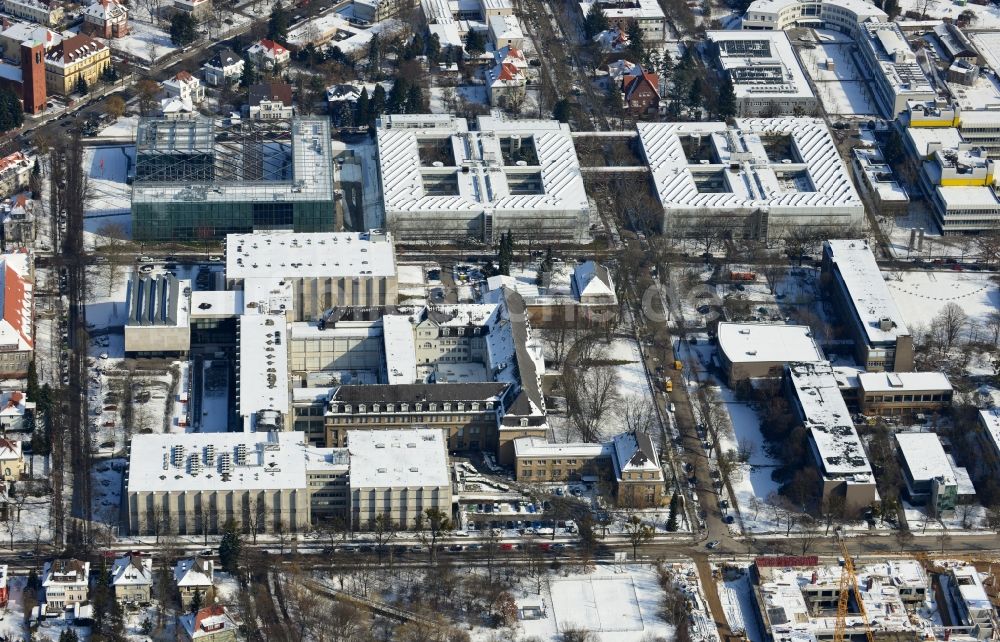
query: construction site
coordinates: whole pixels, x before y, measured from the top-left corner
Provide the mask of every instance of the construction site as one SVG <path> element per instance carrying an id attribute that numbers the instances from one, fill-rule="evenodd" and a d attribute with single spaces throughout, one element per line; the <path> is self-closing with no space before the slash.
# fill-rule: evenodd
<path id="1" fill-rule="evenodd" d="M 853 642 L 951 641 L 996 640 L 999 633 L 995 607 L 1000 601 L 995 563 L 987 559 L 969 558 L 892 557 L 878 562 L 853 560 L 842 542 L 842 555 L 835 564 L 825 564 L 816 556 L 759 557 L 748 567 L 723 567 L 721 575 L 726 581 L 720 585 L 721 598 L 736 605 L 735 590 L 750 594 L 739 597 L 742 613 L 727 615 L 736 639 L 759 639 L 771 642 L 814 641 Z"/>

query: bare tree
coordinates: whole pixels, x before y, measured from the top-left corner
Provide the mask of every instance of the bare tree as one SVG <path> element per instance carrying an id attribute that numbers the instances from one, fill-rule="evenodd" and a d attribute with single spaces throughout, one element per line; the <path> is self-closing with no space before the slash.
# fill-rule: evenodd
<path id="1" fill-rule="evenodd" d="M 626 396 L 619 403 L 619 412 L 624 422 L 627 432 L 633 433 L 642 432 L 649 432 L 655 425 L 657 415 L 651 398 L 646 395 L 640 396 Z"/>
<path id="2" fill-rule="evenodd" d="M 947 349 L 951 349 L 968 323 L 968 317 L 964 310 L 957 304 L 953 302 L 948 302 L 932 320 L 932 328 L 938 333 Z"/>
<path id="3" fill-rule="evenodd" d="M 376 549 L 380 565 L 384 555 L 386 544 L 397 535 L 397 526 L 392 520 L 390 515 L 386 513 L 381 513 L 376 516 L 372 522 L 372 530 L 375 540 Z"/>
<path id="4" fill-rule="evenodd" d="M 604 350 L 599 348 L 594 350 L 591 354 L 581 354 L 563 369 L 563 382 L 566 393 L 568 414 L 578 429 L 581 440 L 587 442 L 595 442 L 600 440 L 602 436 L 601 425 L 608 414 L 615 406 L 619 398 L 618 384 L 619 380 L 617 369 L 606 362 Z"/>
<path id="5" fill-rule="evenodd" d="M 760 270 L 764 277 L 768 287 L 770 294 L 775 294 L 778 283 L 780 282 L 785 273 L 785 268 L 784 266 L 772 263 L 767 263 Z"/>
<path id="6" fill-rule="evenodd" d="M 632 515 L 624 524 L 624 529 L 629 542 L 633 549 L 633 559 L 637 559 L 637 552 L 639 547 L 653 539 L 654 531 L 653 527 L 643 522 L 641 518 L 637 515 Z"/>

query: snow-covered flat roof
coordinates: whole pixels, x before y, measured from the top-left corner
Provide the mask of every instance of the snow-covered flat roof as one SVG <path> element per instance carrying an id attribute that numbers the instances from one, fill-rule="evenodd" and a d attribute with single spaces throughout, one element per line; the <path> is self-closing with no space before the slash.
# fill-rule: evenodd
<path id="1" fill-rule="evenodd" d="M 351 465 L 351 475 L 350 484 L 352 488 L 421 488 L 450 486 L 447 451 L 442 429 L 412 428 L 393 430 L 348 430 L 347 435 L 347 448 L 350 453 Z"/>
<path id="2" fill-rule="evenodd" d="M 411 384 L 416 382 L 416 349 L 413 326 L 408 316 L 398 315 L 383 315 L 382 320 L 386 370 L 389 384 Z"/>
<path id="3" fill-rule="evenodd" d="M 634 6 L 627 6 L 611 1 L 600 1 L 601 8 L 605 16 L 611 19 L 628 18 L 639 20 L 664 19 L 664 13 L 657 0 L 638 0 L 633 2 Z M 580 2 L 582 15 L 587 15 L 593 2 Z"/>
<path id="4" fill-rule="evenodd" d="M 982 583 L 978 570 L 973 565 L 964 565 L 952 569 L 953 581 L 957 583 L 960 595 L 970 609 L 983 610 L 988 610 L 992 608 L 991 603 Z"/>
<path id="5" fill-rule="evenodd" d="M 605 457 L 611 458 L 614 452 L 614 442 L 598 443 L 562 443 L 550 442 L 540 437 L 522 437 L 514 440 L 515 458 L 526 457 L 552 457 L 559 456 L 564 457 L 597 458 Z"/>
<path id="6" fill-rule="evenodd" d="M 587 209 L 589 205 L 578 160 L 569 127 L 557 121 L 532 119 L 511 121 L 482 116 L 477 121 L 477 130 L 470 131 L 466 119 L 449 116 L 415 114 L 384 116 L 380 119 L 377 132 L 377 147 L 384 206 L 387 212 L 449 211 L 453 212 L 502 211 L 532 212 Z M 517 138 L 532 142 L 538 162 L 530 165 L 505 164 L 501 138 Z M 437 161 L 440 165 L 423 165 L 420 156 L 420 144 L 447 141 L 454 164 Z M 518 188 L 521 178 L 540 175 L 540 194 Z M 436 181 L 446 179 L 454 182 L 452 192 L 439 193 L 429 184 L 432 178 Z"/>
<path id="7" fill-rule="evenodd" d="M 768 324 L 719 323 L 717 333 L 719 348 L 731 362 L 736 363 L 781 362 L 779 363 L 820 361 L 824 358 L 819 347 L 816 343 L 808 326 L 798 325 Z"/>
<path id="8" fill-rule="evenodd" d="M 892 342 L 899 336 L 909 335 L 909 331 L 898 307 L 891 294 L 867 241 L 863 240 L 831 240 L 826 242 L 826 249 L 845 288 L 868 339 L 869 343 Z"/>
<path id="9" fill-rule="evenodd" d="M 288 413 L 290 397 L 288 386 L 288 334 L 284 315 L 244 314 L 239 317 L 239 368 L 238 405 L 240 415 L 246 419 L 263 410 L 271 410 L 284 414 Z"/>
<path id="10" fill-rule="evenodd" d="M 952 385 L 945 374 L 938 372 L 865 372 L 858 375 L 860 386 L 865 392 L 928 391 L 952 391 Z"/>
<path id="11" fill-rule="evenodd" d="M 244 313 L 244 294 L 242 290 L 219 290 L 205 291 L 199 290 L 191 293 L 191 319 L 206 318 L 221 318 L 237 316 Z"/>
<path id="12" fill-rule="evenodd" d="M 787 35 L 782 31 L 725 30 L 706 32 L 708 39 L 719 46 L 719 59 L 723 68 L 733 81 L 735 94 L 739 98 L 755 97 L 763 100 L 769 97 L 785 98 L 796 97 L 813 97 L 808 81 L 793 51 Z"/>
<path id="13" fill-rule="evenodd" d="M 861 28 L 860 46 L 867 46 L 872 54 L 872 58 L 878 62 L 877 69 L 871 70 L 884 76 L 895 93 L 902 94 L 930 94 L 932 99 L 934 91 L 927 77 L 916 58 L 899 26 L 894 22 L 874 20 L 862 23 Z"/>
<path id="14" fill-rule="evenodd" d="M 281 432 L 259 433 L 232 432 L 224 433 L 142 434 L 133 436 L 130 447 L 127 492 L 265 489 L 306 489 L 305 458 L 306 445 L 304 432 Z"/>
<path id="15" fill-rule="evenodd" d="M 226 275 L 228 279 L 243 279 L 257 277 L 343 277 L 366 276 L 394 276 L 396 271 L 394 251 L 389 233 L 350 232 L 336 233 L 295 233 L 289 232 L 259 233 L 229 234 L 226 241 Z"/>
<path id="16" fill-rule="evenodd" d="M 916 482 L 927 481 L 940 477 L 951 483 L 955 481 L 953 470 L 938 436 L 933 433 L 897 433 L 895 436 L 902 456 L 912 477 Z"/>
<path id="17" fill-rule="evenodd" d="M 644 158 L 649 166 L 659 199 L 664 208 L 711 210 L 765 208 L 775 213 L 827 208 L 863 208 L 861 201 L 825 123 L 818 118 L 740 118 L 732 129 L 722 122 L 638 123 L 637 127 Z M 777 137 L 791 137 L 790 158 L 769 158 L 766 141 Z M 684 145 L 694 139 L 711 149 L 710 159 L 688 159 Z M 723 188 L 701 191 L 697 177 L 713 173 L 722 178 Z"/>
<path id="18" fill-rule="evenodd" d="M 809 431 L 825 474 L 839 477 L 853 475 L 857 481 L 859 477 L 871 477 L 872 470 L 846 404 L 839 389 L 837 379 L 829 362 L 813 363 L 793 363 L 788 366 L 789 380 L 801 412 L 803 424 Z"/>

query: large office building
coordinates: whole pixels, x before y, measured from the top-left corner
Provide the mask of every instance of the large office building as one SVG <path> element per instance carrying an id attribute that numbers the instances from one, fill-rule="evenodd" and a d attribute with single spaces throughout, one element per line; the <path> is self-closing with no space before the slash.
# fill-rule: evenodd
<path id="1" fill-rule="evenodd" d="M 226 277 L 232 289 L 253 290 L 280 281 L 291 284 L 293 292 L 292 321 L 319 321 L 330 309 L 342 307 L 366 307 L 395 305 L 397 301 L 397 284 L 395 254 L 391 236 L 380 229 L 359 233 L 308 233 L 298 234 L 276 233 L 234 234 L 226 238 Z"/>
<path id="2" fill-rule="evenodd" d="M 916 167 L 918 186 L 926 196 L 935 222 L 944 234 L 976 233 L 986 230 L 994 230 L 1000 222 L 1000 200 L 995 173 L 995 162 L 989 150 L 990 142 L 983 140 L 966 140 L 962 129 L 953 127 L 931 128 L 910 126 L 905 131 L 904 141 L 911 161 Z M 976 127 L 977 133 L 984 133 L 982 127 Z"/>
<path id="3" fill-rule="evenodd" d="M 913 371 L 913 338 L 891 294 L 867 241 L 863 240 L 831 240 L 824 243 L 822 268 L 823 273 L 830 276 L 833 295 L 832 300 L 837 309 L 843 325 L 854 342 L 856 362 L 869 371 Z"/>
<path id="4" fill-rule="evenodd" d="M 334 230 L 335 221 L 329 122 L 326 118 L 301 118 L 289 120 L 247 121 L 235 125 L 230 121 L 200 117 L 189 119 L 142 119 L 138 125 L 132 203 L 133 238 L 144 241 L 220 240 L 228 234 L 242 234 L 257 231 L 329 232 Z"/>
<path id="5" fill-rule="evenodd" d="M 387 513 L 395 523 L 411 526 L 417 513 L 434 507 L 450 515 L 452 500 L 450 470 L 445 442 L 439 429 L 399 427 L 390 431 L 355 431 L 348 438 L 348 448 L 317 448 L 306 443 L 302 432 L 204 433 L 135 435 L 131 442 L 126 480 L 128 531 L 137 535 L 164 533 L 204 535 L 221 533 L 230 519 L 240 527 L 264 533 L 305 531 L 315 522 L 335 517 L 366 529 L 377 514 Z"/>
<path id="6" fill-rule="evenodd" d="M 794 230 L 811 229 L 817 232 L 836 231 L 841 234 L 861 230 L 864 219 L 863 205 L 825 123 L 817 118 L 739 118 L 733 127 L 721 122 L 639 123 L 637 127 L 642 155 L 652 174 L 655 193 L 663 209 L 663 229 L 679 236 L 698 236 L 708 226 L 714 226 L 736 237 L 758 239 L 779 238 Z"/>
<path id="7" fill-rule="evenodd" d="M 707 32 L 707 37 L 718 49 L 717 63 L 732 83 L 737 103 L 737 114 L 742 116 L 812 115 L 816 111 L 818 103 L 786 34 L 780 31 L 758 32 L 728 30 Z"/>
<path id="8" fill-rule="evenodd" d="M 894 119 L 905 110 L 909 101 L 923 101 L 935 99 L 937 94 L 917 60 L 898 24 L 869 19 L 861 24 L 861 30 L 856 39 L 861 56 L 871 74 L 872 81 L 869 85 L 883 116 L 889 119 Z"/>
<path id="9" fill-rule="evenodd" d="M 453 498 L 446 443 L 440 430 L 424 428 L 375 431 L 356 430 L 349 433 L 347 447 L 351 463 L 350 483 L 352 523 L 359 527 L 370 526 L 378 515 L 384 514 L 394 523 L 405 529 L 415 526 L 418 518 L 428 510 L 436 510 L 450 516 Z"/>
<path id="10" fill-rule="evenodd" d="M 755 0 L 749 6 L 743 18 L 742 27 L 747 30 L 784 30 L 794 26 L 830 28 L 854 36 L 859 33 L 859 25 L 869 19 L 888 20 L 887 14 L 876 6 L 865 0 Z"/>
<path id="11" fill-rule="evenodd" d="M 829 362 L 813 363 L 793 363 L 786 366 L 785 387 L 795 414 L 808 433 L 810 449 L 822 480 L 822 499 L 827 502 L 835 495 L 841 499 L 846 510 L 856 512 L 869 506 L 879 499 L 873 471 L 840 390 L 836 375 Z"/>
<path id="12" fill-rule="evenodd" d="M 582 242 L 589 237 L 590 209 L 572 137 L 568 125 L 550 120 L 504 120 L 480 115 L 472 130 L 465 119 L 447 115 L 414 114 L 382 116 L 377 123 L 378 182 L 381 188 L 386 225 L 399 241 L 449 241 L 466 238 L 493 244 L 507 230 L 521 237 L 532 236 L 549 242 Z"/>

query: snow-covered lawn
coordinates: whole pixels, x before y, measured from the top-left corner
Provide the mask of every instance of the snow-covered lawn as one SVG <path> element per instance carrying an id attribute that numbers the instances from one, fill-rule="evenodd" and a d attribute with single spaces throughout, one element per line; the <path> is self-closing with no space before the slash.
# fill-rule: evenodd
<path id="1" fill-rule="evenodd" d="M 911 329 L 918 326 L 929 326 L 936 315 L 950 302 L 958 304 L 971 320 L 981 324 L 989 313 L 1000 307 L 1000 295 L 989 274 L 973 272 L 962 272 L 947 270 L 928 270 L 884 273 L 891 293 Z"/>
<path id="2" fill-rule="evenodd" d="M 931 18 L 936 19 L 948 18 L 955 20 L 964 10 L 972 10 L 978 18 L 971 26 L 976 29 L 982 29 L 993 30 L 1000 29 L 1000 8 L 993 5 L 983 6 L 970 3 L 964 6 L 957 3 L 944 0 L 900 0 L 899 5 L 902 13 L 913 11 L 920 13 L 926 10 L 926 14 Z"/>
<path id="3" fill-rule="evenodd" d="M 746 528 L 758 532 L 768 532 L 780 530 L 782 525 L 775 520 L 773 511 L 761 510 L 767 499 L 778 492 L 779 484 L 772 479 L 771 474 L 780 463 L 767 452 L 765 439 L 760 430 L 761 421 L 757 413 L 745 403 L 738 401 L 729 388 L 721 388 L 718 394 L 731 422 L 731 429 L 719 434 L 719 444 L 721 452 L 749 450 L 750 454 L 748 462 L 740 465 L 729 479 Z"/>
<path id="4" fill-rule="evenodd" d="M 914 506 L 903 500 L 903 506 L 906 519 L 911 531 L 915 534 L 920 534 L 933 532 L 938 533 L 945 531 L 972 530 L 981 530 L 986 529 L 986 509 L 978 504 L 962 505 L 937 517 L 928 517 L 927 506 Z"/>
<path id="5" fill-rule="evenodd" d="M 135 146 L 113 146 L 104 147 L 87 148 L 84 155 L 84 162 L 88 169 L 88 188 L 90 193 L 85 206 L 85 217 L 115 215 L 129 213 L 131 204 L 131 188 L 127 183 L 128 169 L 135 160 Z"/>
<path id="6" fill-rule="evenodd" d="M 149 24 L 130 19 L 129 26 L 130 31 L 127 36 L 107 41 L 112 50 L 120 54 L 127 55 L 148 64 L 152 64 L 171 53 L 177 51 L 177 47 L 171 42 L 169 34 L 161 29 Z"/>
<path id="7" fill-rule="evenodd" d="M 806 73 L 813 79 L 817 89 L 818 97 L 830 114 L 866 116 L 878 115 L 878 109 L 871 96 L 866 81 L 853 62 L 850 53 L 854 45 L 842 34 L 828 30 L 815 30 L 819 41 L 815 43 L 815 48 L 800 48 L 799 51 Z M 831 69 L 825 62 L 832 58 L 833 64 Z"/>
<path id="8" fill-rule="evenodd" d="M 569 627 L 584 628 L 594 632 L 602 642 L 637 642 L 649 634 L 672 638 L 672 627 L 659 617 L 661 594 L 655 569 L 648 566 L 626 566 L 623 573 L 617 573 L 612 566 L 598 565 L 592 574 L 551 575 L 542 586 L 542 594 L 537 596 L 527 584 L 514 594 L 519 607 L 542 604 L 544 615 L 540 619 L 519 621 L 517 627 L 524 637 L 536 636 L 546 642 L 562 640 L 561 632 Z M 474 632 L 474 640 L 487 640 L 494 631 L 480 629 Z"/>
<path id="9" fill-rule="evenodd" d="M 125 116 L 120 118 L 114 123 L 103 129 L 98 133 L 97 138 L 113 138 L 134 137 L 136 133 L 138 121 L 138 116 Z"/>

